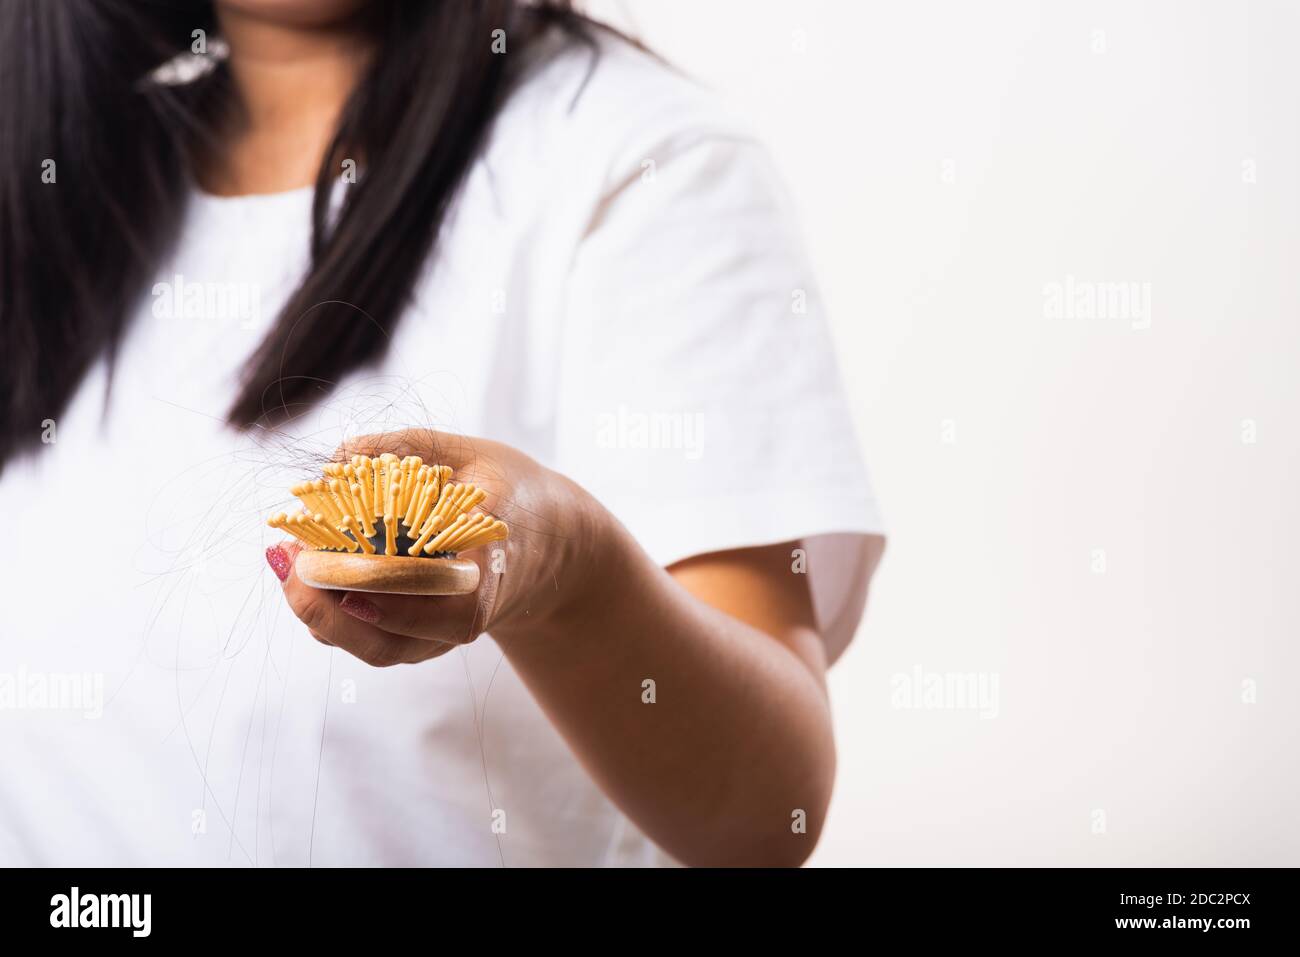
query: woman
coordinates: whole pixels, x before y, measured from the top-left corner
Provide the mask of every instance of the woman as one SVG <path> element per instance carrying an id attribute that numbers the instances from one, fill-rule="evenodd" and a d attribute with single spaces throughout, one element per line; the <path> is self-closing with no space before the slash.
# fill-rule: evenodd
<path id="1" fill-rule="evenodd" d="M 156 5 L 116 0 L 9 0 L 0 16 L 4 77 L 0 274 L 4 371 L 3 496 L 19 525 L 6 570 L 12 596 L 0 648 L 29 712 L 0 726 L 8 770 L 0 781 L 0 860 L 11 863 L 800 864 L 814 848 L 831 795 L 835 757 L 824 672 L 854 631 L 882 542 L 809 274 L 763 153 L 685 78 L 557 3 L 241 0 Z M 315 591 L 295 578 L 292 545 L 270 539 L 262 520 L 320 460 L 356 451 L 416 453 L 484 486 L 512 535 L 501 554 L 482 556 L 484 587 L 465 600 Z M 249 577 L 263 547 L 275 577 Z M 71 674 L 81 695 L 48 693 Z"/>

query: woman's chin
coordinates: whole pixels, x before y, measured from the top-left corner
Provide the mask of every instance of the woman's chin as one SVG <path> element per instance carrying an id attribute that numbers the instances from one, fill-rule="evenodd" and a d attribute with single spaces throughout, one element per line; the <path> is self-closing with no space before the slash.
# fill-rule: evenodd
<path id="1" fill-rule="evenodd" d="M 372 4 L 375 0 L 217 0 L 216 5 L 219 11 L 237 13 L 267 21 L 295 27 L 328 27 L 350 20 L 366 7 Z"/>

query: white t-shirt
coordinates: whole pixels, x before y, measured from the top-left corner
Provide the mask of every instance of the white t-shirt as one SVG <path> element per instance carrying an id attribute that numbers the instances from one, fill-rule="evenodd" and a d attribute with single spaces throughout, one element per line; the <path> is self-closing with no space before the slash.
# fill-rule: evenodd
<path id="1" fill-rule="evenodd" d="M 660 564 L 723 549 L 807 538 L 810 580 L 832 659 L 848 641 L 862 608 L 861 534 L 880 531 L 809 268 L 764 152 L 691 83 L 631 47 L 609 42 L 591 76 L 589 54 L 577 49 L 546 62 L 508 102 L 469 177 L 385 361 L 350 377 L 283 435 L 240 435 L 223 425 L 238 373 L 306 265 L 311 190 L 227 199 L 195 194 L 178 245 L 135 315 L 107 399 L 104 367 L 89 375 L 43 449 L 3 471 L 0 495 L 13 522 L 3 555 L 4 609 L 0 623 L 0 864 L 81 865 L 582 865 L 671 863 L 597 789 L 489 637 L 423 665 L 376 669 L 311 639 L 289 611 L 262 552 L 280 537 L 263 522 L 347 435 L 421 425 L 504 441 L 577 480 L 613 511 Z"/>

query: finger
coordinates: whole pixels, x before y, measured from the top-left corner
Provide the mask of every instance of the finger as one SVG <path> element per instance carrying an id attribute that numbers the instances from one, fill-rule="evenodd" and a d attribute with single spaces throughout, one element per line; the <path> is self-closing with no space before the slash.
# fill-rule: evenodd
<path id="1" fill-rule="evenodd" d="M 427 641 L 462 644 L 472 641 L 482 632 L 486 619 L 481 596 L 477 593 L 459 596 L 423 596 L 368 593 L 364 595 L 351 592 L 340 602 L 340 611 L 390 633 Z"/>
<path id="2" fill-rule="evenodd" d="M 471 437 L 427 429 L 407 429 L 388 433 L 369 434 L 348 439 L 336 451 L 334 461 L 343 461 L 356 454 L 375 457 L 388 451 L 399 456 L 418 455 L 426 462 L 447 465 L 457 471 L 479 460 L 482 442 Z"/>
<path id="3" fill-rule="evenodd" d="M 281 542 L 266 548 L 265 556 L 268 564 L 280 582 L 284 583 L 292 573 L 293 565 L 297 555 L 302 549 L 302 543 L 296 540 Z"/>
<path id="4" fill-rule="evenodd" d="M 427 641 L 389 633 L 359 618 L 339 610 L 339 601 L 344 593 L 312 588 L 301 581 L 293 570 L 292 560 L 285 565 L 283 556 L 296 554 L 301 549 L 285 544 L 268 549 L 267 558 L 278 577 L 282 577 L 282 588 L 290 608 L 317 641 L 342 648 L 368 664 L 379 667 L 425 660 L 440 650 Z"/>
<path id="5" fill-rule="evenodd" d="M 294 613 L 317 639 L 346 651 L 367 664 L 377 667 L 386 667 L 397 664 L 418 662 L 431 656 L 431 642 L 388 633 L 339 610 L 338 593 L 309 587 L 292 576 L 285 584 L 285 596 Z"/>

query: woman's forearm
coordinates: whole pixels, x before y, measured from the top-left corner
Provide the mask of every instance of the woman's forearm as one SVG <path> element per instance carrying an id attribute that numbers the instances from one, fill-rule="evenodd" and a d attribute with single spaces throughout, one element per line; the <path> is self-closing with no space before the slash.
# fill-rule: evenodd
<path id="1" fill-rule="evenodd" d="M 313 636 L 377 667 L 430 660 L 489 632 L 597 784 L 647 835 L 685 864 L 799 864 L 816 843 L 831 791 L 835 759 L 821 650 L 805 580 L 789 573 L 784 556 L 766 549 L 744 549 L 745 555 L 714 553 L 668 572 L 657 565 L 615 518 L 582 488 L 507 445 L 415 430 L 353 439 L 334 460 L 389 451 L 451 466 L 459 479 L 487 492 L 483 507 L 509 525 L 509 542 L 492 554 L 470 550 L 484 582 L 473 594 L 446 596 L 333 592 L 311 587 L 294 573 L 295 557 L 277 545 L 267 552 L 291 608 Z"/>
<path id="2" fill-rule="evenodd" d="M 574 569 L 564 570 L 569 597 L 545 617 L 520 620 L 493 634 L 524 681 L 600 787 L 644 832 L 685 864 L 801 864 L 815 844 L 831 792 L 835 759 L 828 703 L 822 682 L 796 654 L 773 637 L 696 599 L 656 565 L 614 518 L 601 510 L 591 523 L 592 545 Z"/>

